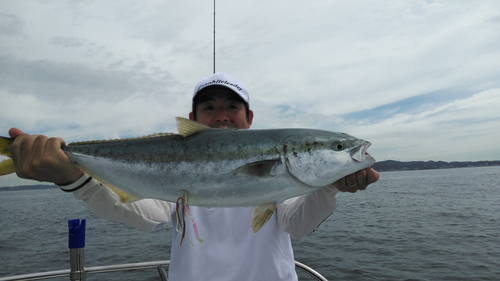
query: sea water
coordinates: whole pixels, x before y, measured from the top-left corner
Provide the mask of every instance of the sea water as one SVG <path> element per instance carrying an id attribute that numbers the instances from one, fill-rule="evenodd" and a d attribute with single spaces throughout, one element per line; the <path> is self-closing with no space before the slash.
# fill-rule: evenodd
<path id="1" fill-rule="evenodd" d="M 337 210 L 313 233 L 302 239 L 293 239 L 295 259 L 312 267 L 329 280 L 500 280 L 500 167 L 484 167 L 417 171 L 381 172 L 379 181 L 364 191 L 353 194 L 345 193 L 340 194 Z M 0 277 L 69 268 L 68 232 L 67 221 L 71 219 L 87 218 L 85 260 L 86 267 L 94 266 L 162 260 L 169 260 L 171 232 L 169 228 L 153 233 L 146 233 L 127 226 L 102 220 L 90 213 L 83 202 L 75 200 L 72 195 L 54 188 L 47 190 L 9 191 L 0 192 Z M 89 274 L 86 280 L 158 280 L 158 275 L 154 268 L 137 272 L 118 272 L 102 274 Z M 69 280 L 66 276 L 55 280 Z"/>

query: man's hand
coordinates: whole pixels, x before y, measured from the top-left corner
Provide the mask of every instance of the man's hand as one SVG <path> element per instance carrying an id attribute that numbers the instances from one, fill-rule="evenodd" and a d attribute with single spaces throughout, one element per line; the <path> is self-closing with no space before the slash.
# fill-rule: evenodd
<path id="1" fill-rule="evenodd" d="M 83 175 L 82 171 L 72 164 L 61 148 L 66 143 L 60 138 L 51 138 L 41 135 L 29 135 L 16 128 L 10 128 L 9 133 L 10 137 L 15 139 L 11 146 L 11 155 L 15 165 L 16 174 L 21 178 L 52 182 L 56 184 L 63 185 L 71 184 Z"/>
<path id="2" fill-rule="evenodd" d="M 354 174 L 349 175 L 337 181 L 333 184 L 339 191 L 344 192 L 349 192 L 354 193 L 360 190 L 365 190 L 368 185 L 375 182 L 379 179 L 379 173 L 371 168 L 367 168 L 359 171 Z"/>

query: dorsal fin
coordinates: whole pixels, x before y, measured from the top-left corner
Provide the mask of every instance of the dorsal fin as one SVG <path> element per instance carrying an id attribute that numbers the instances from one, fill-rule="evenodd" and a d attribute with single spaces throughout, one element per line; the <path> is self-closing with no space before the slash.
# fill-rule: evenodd
<path id="1" fill-rule="evenodd" d="M 210 127 L 195 121 L 180 117 L 176 117 L 179 134 L 185 137 L 189 136 L 201 131 L 214 129 Z"/>

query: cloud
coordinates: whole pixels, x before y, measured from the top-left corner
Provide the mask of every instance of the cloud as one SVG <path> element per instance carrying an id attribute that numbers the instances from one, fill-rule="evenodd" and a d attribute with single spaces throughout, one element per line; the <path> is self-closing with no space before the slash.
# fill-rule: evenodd
<path id="1" fill-rule="evenodd" d="M 493 77 L 499 75 L 499 68 L 492 64 L 499 61 L 498 50 L 485 53 L 476 53 L 471 51 L 494 46 L 500 42 L 492 34 L 492 27 L 482 23 L 488 5 L 452 5 L 448 2 L 435 2 L 415 1 L 396 3 L 385 1 L 361 5 L 357 0 L 329 5 L 321 2 L 282 8 L 279 15 L 272 9 L 246 7 L 244 3 L 238 8 L 252 11 L 238 18 L 238 13 L 231 13 L 228 8 L 219 35 L 224 38 L 219 41 L 222 46 L 221 67 L 231 69 L 237 64 L 238 72 L 243 68 L 249 68 L 243 75 L 254 78 L 248 84 L 259 90 L 268 102 L 280 102 L 292 107 L 328 114 L 344 114 L 382 106 L 415 96 L 450 88 L 464 88 L 472 92 L 500 86 Z M 251 18 L 267 19 L 280 18 L 275 21 L 262 20 L 253 24 L 243 24 Z M 464 45 L 464 38 L 473 38 Z M 246 36 L 235 37 L 236 32 Z M 258 74 L 248 72 L 258 69 Z"/>
<path id="2" fill-rule="evenodd" d="M 450 161 L 459 160 L 497 160 L 500 150 L 497 141 L 500 137 L 498 129 L 500 122 L 500 113 L 498 109 L 500 105 L 500 89 L 493 89 L 480 92 L 469 97 L 452 101 L 440 106 L 433 107 L 421 112 L 409 113 L 397 113 L 378 122 L 365 125 L 352 123 L 345 128 L 354 134 L 364 135 L 375 144 L 372 150 L 378 151 L 383 159 L 416 160 L 446 160 Z"/>
<path id="3" fill-rule="evenodd" d="M 24 31 L 25 25 L 24 21 L 18 16 L 17 15 L 0 13 L 0 36 L 23 36 L 25 35 Z"/>
<path id="4" fill-rule="evenodd" d="M 51 44 L 52 44 L 60 46 L 64 48 L 70 48 L 81 47 L 86 43 L 82 39 L 71 36 L 72 37 L 66 37 L 56 36 L 49 40 L 50 45 Z"/>
<path id="5" fill-rule="evenodd" d="M 41 99 L 58 100 L 68 102 L 72 100 L 86 101 L 98 99 L 106 101 L 118 101 L 134 95 L 154 96 L 169 95 L 175 98 L 176 93 L 172 91 L 177 83 L 169 72 L 140 63 L 128 69 L 93 68 L 85 64 L 60 62 L 44 60 L 29 60 L 5 55 L 0 57 L 0 89 L 12 93 L 23 95 L 30 94 L 35 95 Z"/>
<path id="6" fill-rule="evenodd" d="M 189 112 L 189 98 L 182 102 L 171 103 L 168 97 L 159 98 L 155 97 L 131 96 L 118 101 L 108 101 L 100 99 L 84 101 L 65 102 L 58 100 L 52 100 L 41 99 L 33 95 L 17 95 L 0 92 L 0 99 L 10 106 L 2 110 L 2 123 L 0 127 L 4 136 L 10 127 L 18 127 L 27 133 L 34 134 L 44 134 L 50 136 L 59 136 L 68 141 L 79 141 L 95 139 L 109 139 L 138 136 L 161 132 L 176 132 L 174 117 L 178 116 L 187 117 Z"/>

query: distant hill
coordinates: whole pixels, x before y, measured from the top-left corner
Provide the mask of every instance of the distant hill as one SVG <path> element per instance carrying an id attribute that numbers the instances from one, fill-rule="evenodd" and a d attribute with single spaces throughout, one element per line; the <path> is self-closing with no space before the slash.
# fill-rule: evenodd
<path id="1" fill-rule="evenodd" d="M 378 171 L 394 171 L 417 170 L 441 169 L 472 167 L 496 166 L 500 166 L 500 161 L 487 161 L 465 162 L 455 162 L 433 161 L 415 161 L 405 162 L 390 160 L 376 162 L 372 167 Z"/>
<path id="2" fill-rule="evenodd" d="M 59 188 L 55 185 L 25 185 L 23 186 L 5 187 L 0 187 L 0 192 L 5 191 L 9 191 L 28 190 L 35 190 L 46 189 Z"/>

